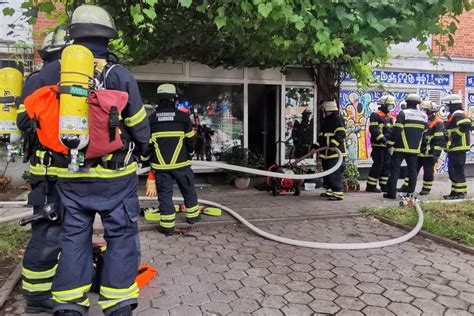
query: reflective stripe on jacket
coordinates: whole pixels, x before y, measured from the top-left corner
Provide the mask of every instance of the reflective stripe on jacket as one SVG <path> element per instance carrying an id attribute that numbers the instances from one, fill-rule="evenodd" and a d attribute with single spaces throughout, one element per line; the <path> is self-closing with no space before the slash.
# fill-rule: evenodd
<path id="1" fill-rule="evenodd" d="M 461 151 L 466 151 L 466 152 L 470 150 L 470 135 L 469 135 L 472 124 L 471 120 L 464 111 L 458 110 L 453 113 L 449 116 L 447 124 L 445 129 L 446 129 L 448 140 L 447 138 L 446 152 Z"/>
<path id="2" fill-rule="evenodd" d="M 432 115 L 429 119 L 429 124 L 423 135 L 419 156 L 424 157 L 440 157 L 442 149 L 444 145 L 444 124 L 436 115 Z"/>
<path id="3" fill-rule="evenodd" d="M 416 109 L 407 109 L 401 111 L 398 116 L 393 128 L 387 140 L 387 145 L 390 147 L 394 146 L 394 151 L 399 152 L 415 154 L 419 154 L 420 152 L 421 142 L 423 133 L 427 125 L 428 119 L 426 113 Z"/>

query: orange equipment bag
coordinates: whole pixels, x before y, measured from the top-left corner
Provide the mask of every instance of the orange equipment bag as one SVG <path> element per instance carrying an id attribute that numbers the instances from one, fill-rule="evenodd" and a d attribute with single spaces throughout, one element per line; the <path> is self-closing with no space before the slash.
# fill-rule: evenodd
<path id="1" fill-rule="evenodd" d="M 29 118 L 37 122 L 36 130 L 40 143 L 47 148 L 59 153 L 68 154 L 69 152 L 68 148 L 61 143 L 59 137 L 59 89 L 57 85 L 52 85 L 48 86 L 45 86 L 36 90 L 23 101 Z"/>
<path id="2" fill-rule="evenodd" d="M 146 264 L 144 264 L 139 267 L 137 278 L 136 276 L 135 281 L 140 289 L 141 288 L 142 288 L 150 282 L 156 274 L 157 273 L 156 269 L 155 269 L 151 267 Z"/>

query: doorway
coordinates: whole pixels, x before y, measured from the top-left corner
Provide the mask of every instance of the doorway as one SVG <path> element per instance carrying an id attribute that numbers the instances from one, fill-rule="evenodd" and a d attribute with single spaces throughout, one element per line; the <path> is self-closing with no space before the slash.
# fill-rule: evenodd
<path id="1" fill-rule="evenodd" d="M 249 149 L 262 155 L 264 160 L 266 168 L 275 163 L 277 154 L 276 134 L 278 118 L 277 117 L 277 109 L 279 106 L 279 98 L 280 98 L 278 86 L 274 85 L 265 85 L 249 84 L 248 89 L 248 145 Z"/>

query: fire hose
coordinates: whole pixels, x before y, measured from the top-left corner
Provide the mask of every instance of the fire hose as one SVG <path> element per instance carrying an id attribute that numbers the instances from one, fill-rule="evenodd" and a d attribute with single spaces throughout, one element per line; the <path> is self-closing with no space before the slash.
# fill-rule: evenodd
<path id="1" fill-rule="evenodd" d="M 362 243 L 326 243 L 298 240 L 275 235 L 262 230 L 252 224 L 235 211 L 221 204 L 211 201 L 199 199 L 198 202 L 203 205 L 211 206 L 220 208 L 240 222 L 255 233 L 262 237 L 281 243 L 302 247 L 319 249 L 342 250 L 352 250 L 378 248 L 390 246 L 398 244 L 407 241 L 417 235 L 423 225 L 424 218 L 422 210 L 416 197 L 402 196 L 402 200 L 401 205 L 413 205 L 418 215 L 418 220 L 416 226 L 409 232 L 402 236 L 392 239 L 381 241 Z M 260 170 L 217 162 L 192 161 L 194 165 L 207 167 L 218 168 L 264 176 L 280 178 L 290 178 L 296 180 L 314 179 L 326 176 L 336 171 L 341 165 L 343 161 L 342 153 L 336 148 L 330 148 L 338 153 L 338 160 L 335 166 L 330 169 L 320 173 L 300 175 L 301 174 L 287 174 Z M 0 223 L 18 220 L 26 216 L 32 215 L 30 211 L 0 219 Z M 139 197 L 139 201 L 156 201 L 156 198 Z M 26 205 L 26 201 L 19 201 L 17 202 L 10 202 L 6 204 Z M 181 202 L 184 199 L 175 197 L 172 201 Z M 329 149 L 327 148 L 319 148 L 316 152 Z M 299 159 L 301 160 L 309 156 L 309 154 Z M 143 168 L 141 173 L 146 172 Z"/>

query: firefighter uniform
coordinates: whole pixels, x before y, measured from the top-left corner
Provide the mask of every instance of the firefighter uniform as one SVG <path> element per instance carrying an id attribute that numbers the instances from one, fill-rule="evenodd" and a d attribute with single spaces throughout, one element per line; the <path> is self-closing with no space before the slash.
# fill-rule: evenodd
<path id="1" fill-rule="evenodd" d="M 403 110 L 399 113 L 395 124 L 387 140 L 387 145 L 393 148 L 393 154 L 391 158 L 390 169 L 390 175 L 387 186 L 387 193 L 384 194 L 384 197 L 394 199 L 396 198 L 397 187 L 397 183 L 400 173 L 401 165 L 404 159 L 407 164 L 409 183 L 408 192 L 411 193 L 415 191 L 417 176 L 417 157 L 420 151 L 422 136 L 427 124 L 428 118 L 425 113 L 417 109 L 417 105 L 421 102 L 420 96 L 413 94 L 409 94 L 406 99 L 407 105 L 407 109 Z"/>
<path id="2" fill-rule="evenodd" d="M 22 289 L 27 302 L 26 311 L 32 313 L 52 310 L 51 290 L 52 279 L 55 275 L 60 251 L 59 240 L 61 228 L 61 221 L 40 220 L 32 223 L 32 236 L 26 248 L 23 260 L 22 277 Z M 51 166 L 46 168 L 50 163 L 50 156 L 37 140 L 34 129 L 23 104 L 24 99 L 41 86 L 40 78 L 46 74 L 36 71 L 29 75 L 25 82 L 22 95 L 19 100 L 19 108 L 17 114 L 17 125 L 24 134 L 25 150 L 25 159 L 30 161 L 29 169 L 31 176 L 30 180 L 32 189 L 28 197 L 28 205 L 32 206 L 34 214 L 40 213 L 42 209 L 46 204 L 50 205 L 54 204 L 58 210 L 58 214 L 62 214 L 63 210 L 56 187 L 57 177 L 56 167 Z M 65 28 L 58 27 L 55 31 L 50 33 L 45 37 L 40 54 L 43 60 L 43 68 L 50 63 L 58 60 L 64 44 Z"/>
<path id="3" fill-rule="evenodd" d="M 467 184 L 465 176 L 465 170 L 466 154 L 470 149 L 470 137 L 469 133 L 472 126 L 471 120 L 462 109 L 462 102 L 460 97 L 456 95 L 451 95 L 444 98 L 443 101 L 449 106 L 450 114 L 445 129 L 447 133 L 447 138 L 446 151 L 448 155 L 448 171 L 450 179 L 452 183 L 451 193 L 443 197 L 446 199 L 450 199 L 465 198 L 467 191 Z"/>
<path id="4" fill-rule="evenodd" d="M 369 172 L 366 191 L 371 192 L 375 192 L 386 191 L 386 187 L 389 176 L 390 166 L 390 154 L 386 145 L 386 140 L 391 130 L 393 122 L 393 118 L 390 113 L 394 106 L 395 102 L 395 98 L 392 96 L 383 96 L 378 102 L 380 106 L 379 110 L 371 114 L 370 121 L 369 131 L 371 135 L 371 142 L 372 150 L 371 155 L 373 163 Z M 376 187 L 378 182 L 380 185 L 380 190 Z"/>
<path id="5" fill-rule="evenodd" d="M 322 103 L 322 109 L 324 113 L 321 123 L 321 127 L 318 136 L 318 141 L 317 145 L 313 145 L 313 149 L 318 146 L 325 147 L 331 147 L 338 148 L 341 152 L 343 157 L 347 157 L 347 152 L 345 140 L 346 139 L 345 122 L 339 113 L 335 101 L 327 101 Z M 320 196 L 327 197 L 331 200 L 344 200 L 344 177 L 345 163 L 344 161 L 340 168 L 335 172 L 325 177 L 324 181 L 327 186 L 326 192 L 322 193 Z M 338 154 L 330 149 L 320 152 L 319 158 L 321 158 L 323 170 L 328 170 L 336 165 L 338 158 Z"/>
<path id="6" fill-rule="evenodd" d="M 58 178 L 57 188 L 64 210 L 63 228 L 60 241 L 61 254 L 52 287 L 52 297 L 55 302 L 53 311 L 60 315 L 86 315 L 89 305 L 87 293 L 91 287 L 93 270 L 92 259 L 92 227 L 96 212 L 100 215 L 104 226 L 107 245 L 101 279 L 99 303 L 106 315 L 132 315 L 132 309 L 136 306 L 139 292 L 135 279 L 139 263 L 139 254 L 138 220 L 139 206 L 137 192 L 137 164 L 126 158 L 131 154 L 132 142 L 139 151 L 147 151 L 150 132 L 137 83 L 128 70 L 118 65 L 109 69 L 104 84 L 108 89 L 128 92 L 128 102 L 121 114 L 120 128 L 124 149 L 120 149 L 110 154 L 104 159 L 100 158 L 86 162 L 88 168 L 81 169 L 77 172 L 71 173 L 67 167 L 69 157 L 55 153 L 52 163 L 56 170 Z M 108 54 L 108 39 L 117 37 L 112 18 L 108 13 L 100 7 L 88 5 L 81 5 L 74 11 L 69 28 L 69 36 L 78 45 L 82 45 L 90 49 L 96 58 L 105 59 Z M 41 86 L 55 84 L 60 81 L 61 62 L 53 62 L 43 67 L 38 77 Z"/>
<path id="7" fill-rule="evenodd" d="M 195 223 L 201 219 L 196 192 L 194 184 L 194 176 L 191 167 L 191 156 L 194 151 L 196 138 L 189 115 L 175 108 L 176 92 L 174 85 L 168 84 L 163 84 L 158 87 L 157 93 L 160 100 L 156 111 L 149 116 L 149 122 L 151 130 L 151 166 L 156 176 L 156 184 L 158 191 L 159 210 L 161 215 L 160 224 L 160 231 L 167 235 L 172 235 L 174 231 L 176 214 L 172 199 L 173 195 L 173 187 L 175 180 L 178 185 L 180 191 L 184 199 L 186 221 L 191 224 Z"/>

